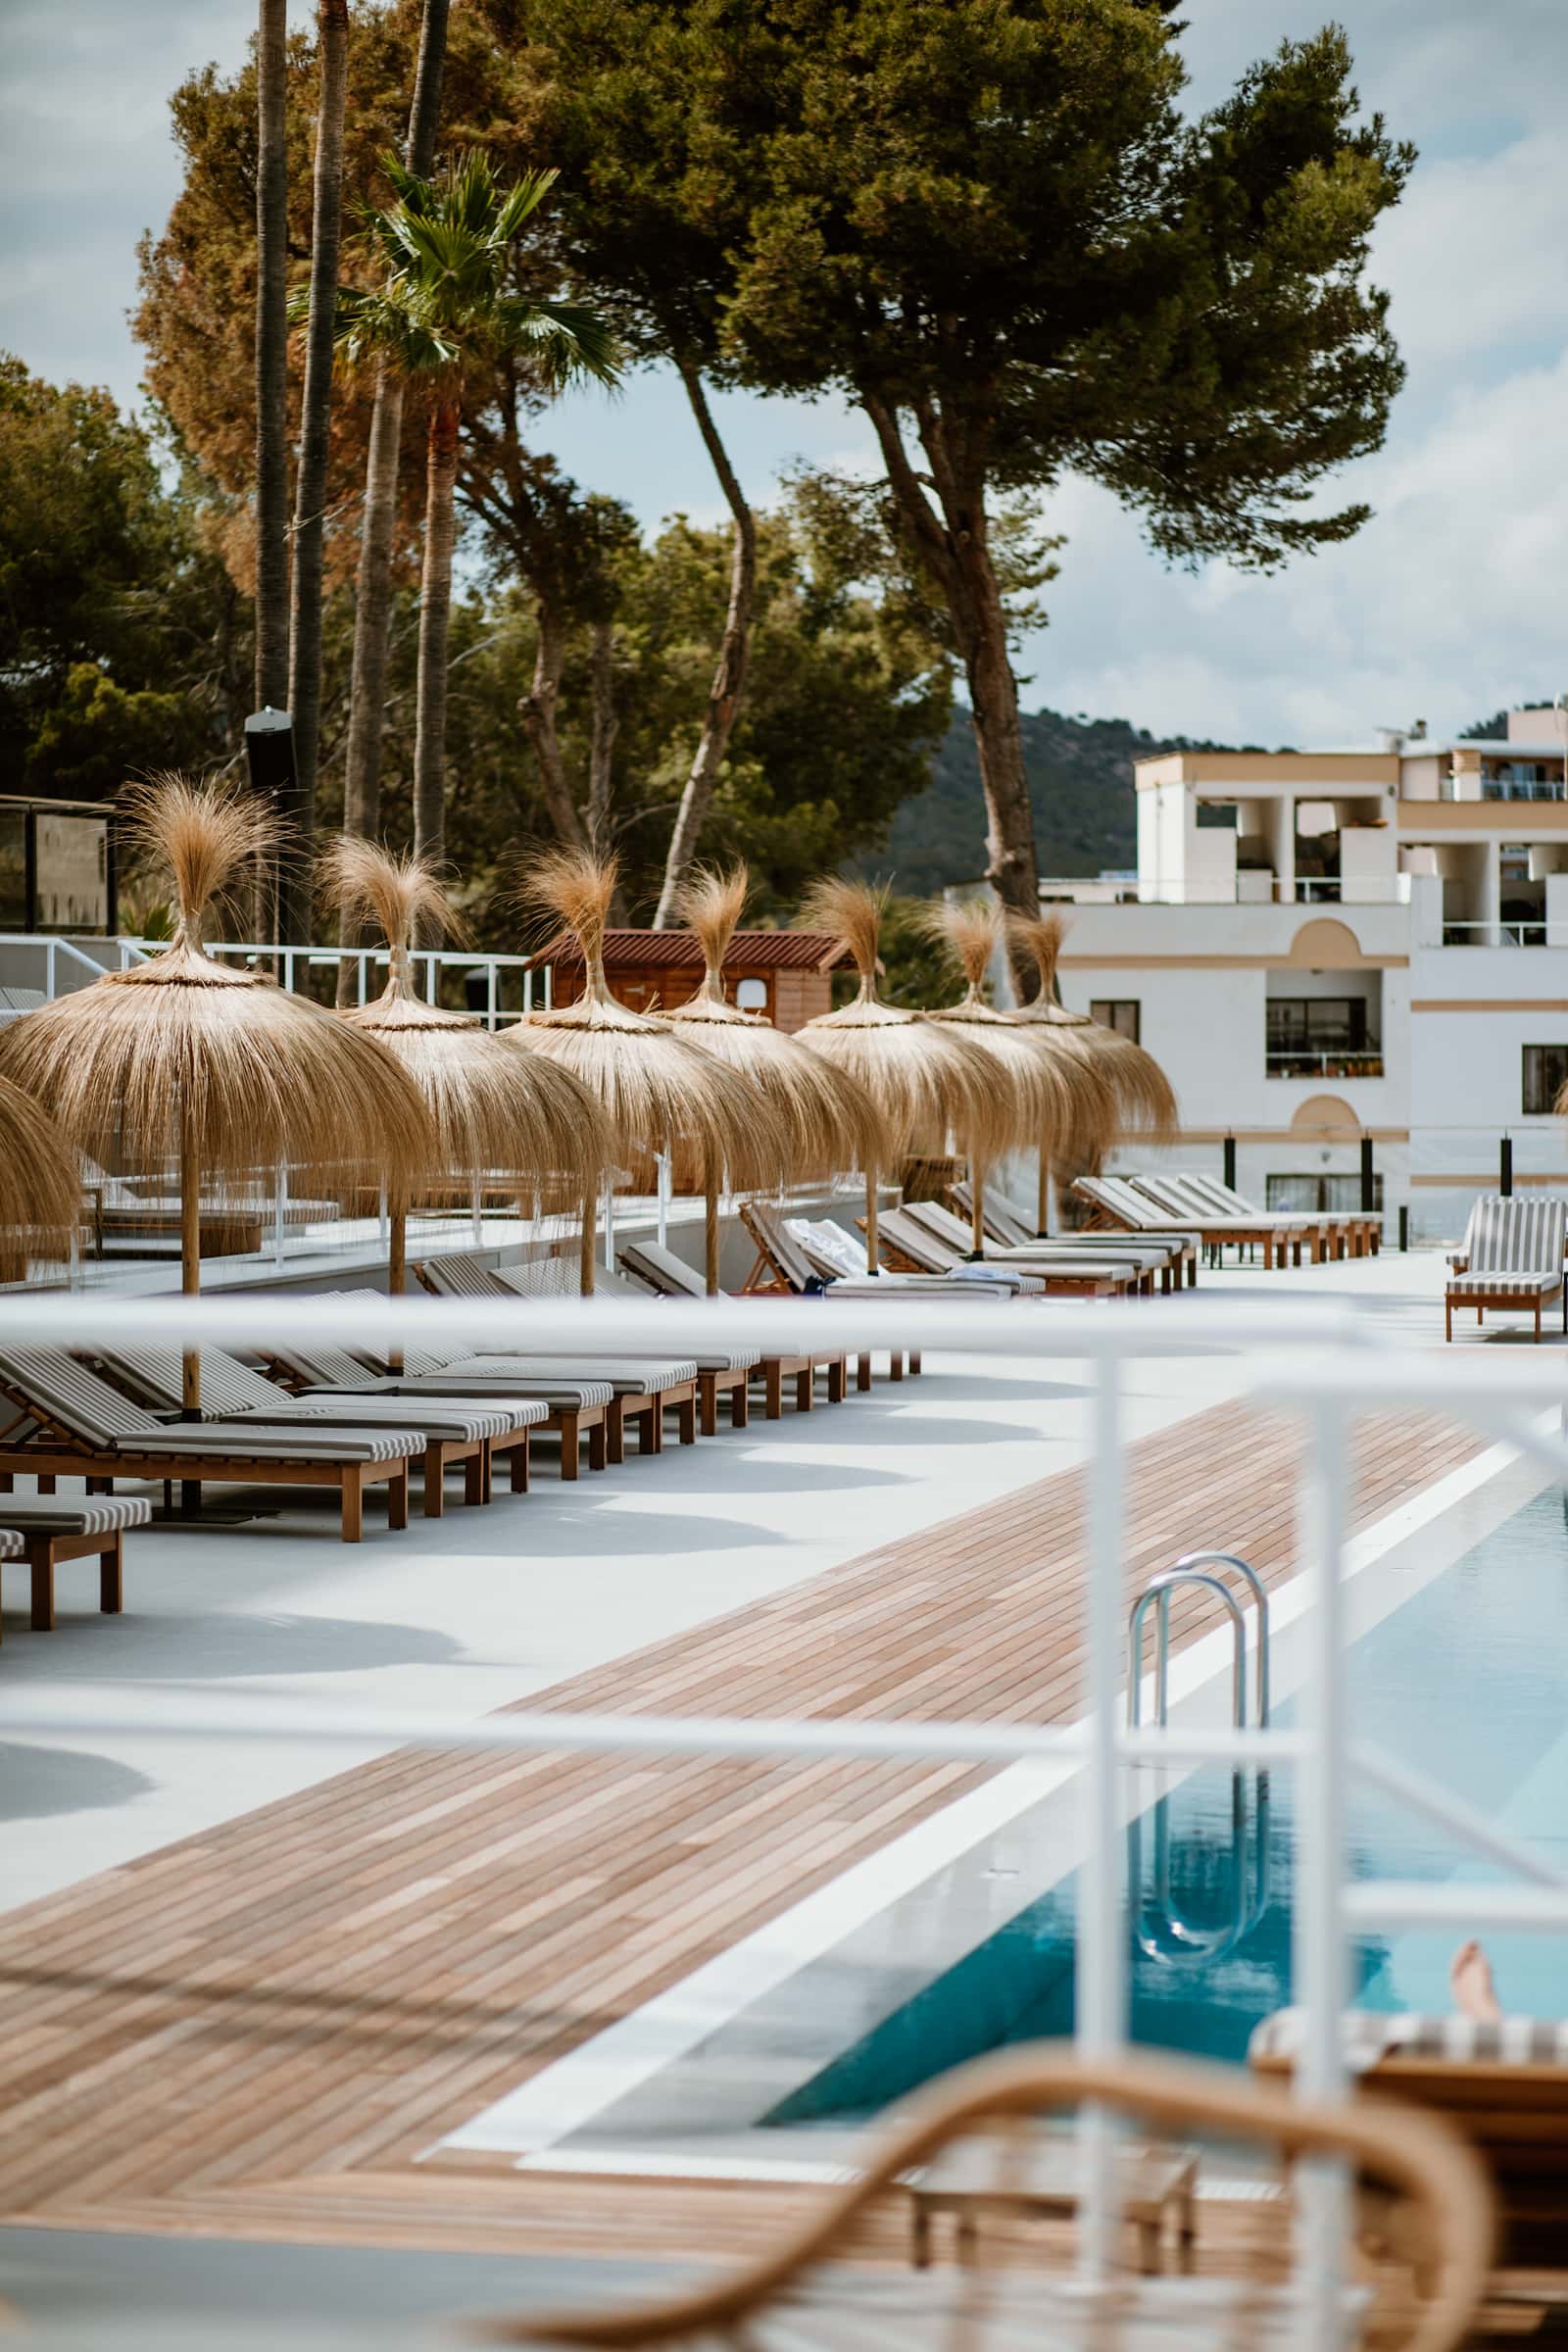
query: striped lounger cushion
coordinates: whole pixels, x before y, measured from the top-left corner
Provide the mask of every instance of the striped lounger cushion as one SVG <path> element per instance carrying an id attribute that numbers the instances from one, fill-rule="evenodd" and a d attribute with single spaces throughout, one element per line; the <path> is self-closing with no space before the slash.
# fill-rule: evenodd
<path id="1" fill-rule="evenodd" d="M 1450 1296 L 1517 1297 L 1531 1298 L 1554 1291 L 1563 1280 L 1561 1271 L 1473 1273 L 1449 1277 L 1447 1288 Z"/>
<path id="2" fill-rule="evenodd" d="M 1488 2025 L 1460 2015 L 1383 2014 L 1350 2011 L 1342 2018 L 1343 2055 L 1352 2073 L 1361 2074 L 1390 2058 L 1498 2065 L 1521 2064 L 1568 2066 L 1568 2020 L 1548 2021 L 1515 2017 Z M 1297 2059 L 1303 2047 L 1305 2020 L 1300 2008 L 1288 2008 L 1275 2013 L 1253 2030 L 1248 2053 L 1251 2061 Z"/>
<path id="3" fill-rule="evenodd" d="M 116 1533 L 152 1522 L 152 1504 L 147 1498 L 93 1496 L 76 1499 L 54 1496 L 25 1497 L 0 1496 L 0 1531 L 18 1530 L 24 1534 L 79 1534 L 85 1536 Z"/>

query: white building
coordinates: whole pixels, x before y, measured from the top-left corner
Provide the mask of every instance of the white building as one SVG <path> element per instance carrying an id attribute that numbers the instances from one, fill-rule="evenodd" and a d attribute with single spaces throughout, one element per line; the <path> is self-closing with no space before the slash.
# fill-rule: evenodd
<path id="1" fill-rule="evenodd" d="M 1504 1140 L 1511 1148 L 1514 1185 L 1568 1186 L 1568 1141 L 1550 1106 L 1568 1069 L 1568 711 L 1511 711 L 1506 738 L 1436 744 L 1418 730 L 1372 751 L 1279 755 L 1178 753 L 1137 763 L 1138 873 L 1042 883 L 1043 899 L 1074 902 L 1059 982 L 1064 1002 L 1137 1035 L 1171 1075 L 1183 1115 L 1173 1163 L 1216 1168 L 1231 1138 L 1240 1189 L 1277 1208 L 1358 1205 L 1366 1142 L 1390 1240 L 1403 1205 L 1415 1239 L 1456 1236 L 1477 1190 L 1496 1188 Z"/>

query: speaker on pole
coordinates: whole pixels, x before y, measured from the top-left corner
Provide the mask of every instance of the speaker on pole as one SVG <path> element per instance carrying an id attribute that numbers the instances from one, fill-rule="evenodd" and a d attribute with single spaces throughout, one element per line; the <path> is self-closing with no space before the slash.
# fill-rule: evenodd
<path id="1" fill-rule="evenodd" d="M 282 857 L 286 855 L 286 829 L 294 818 L 297 795 L 291 713 L 268 706 L 244 719 L 244 742 L 252 790 L 267 801 L 285 832 L 285 850 L 259 881 L 256 921 L 260 942 L 265 943 L 270 936 L 286 937 L 284 925 L 285 898 L 281 872 Z"/>

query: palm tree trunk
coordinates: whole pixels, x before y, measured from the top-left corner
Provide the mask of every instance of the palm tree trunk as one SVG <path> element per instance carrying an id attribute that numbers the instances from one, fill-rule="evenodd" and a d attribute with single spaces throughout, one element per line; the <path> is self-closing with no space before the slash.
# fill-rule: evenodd
<path id="1" fill-rule="evenodd" d="M 613 648 L 613 622 L 604 618 L 593 623 L 591 654 L 591 730 L 587 814 L 588 841 L 595 858 L 608 858 L 612 848 L 610 819 L 612 781 L 612 755 L 618 722 L 614 704 Z"/>
<path id="2" fill-rule="evenodd" d="M 403 383 L 385 368 L 378 371 L 370 430 L 356 604 L 349 730 L 346 751 L 344 830 L 372 838 L 379 826 L 381 745 L 392 602 L 391 573 L 403 404 Z M 409 170 L 427 177 L 433 165 L 450 0 L 425 0 L 405 155 Z M 352 964 L 340 964 L 338 1002 L 346 1004 L 358 994 Z M 360 944 L 360 925 L 346 920 L 339 935 L 343 947 Z"/>
<path id="3" fill-rule="evenodd" d="M 443 857 L 445 825 L 444 787 L 448 652 L 454 543 L 459 409 L 455 399 L 439 399 L 432 409 L 428 433 L 424 561 L 421 579 L 414 784 L 415 855 L 438 863 Z M 426 936 L 421 945 L 439 944 Z"/>
<path id="4" fill-rule="evenodd" d="M 729 604 L 699 745 L 682 794 L 669 846 L 654 929 L 671 928 L 676 923 L 678 895 L 695 858 L 717 778 L 741 706 L 749 647 L 756 579 L 756 529 L 753 515 L 714 424 L 699 371 L 683 362 L 680 370 L 697 422 L 734 519 Z"/>
<path id="5" fill-rule="evenodd" d="M 293 591 L 288 698 L 293 723 L 295 801 L 290 810 L 292 858 L 280 892 L 280 939 L 299 945 L 310 938 L 310 850 L 314 821 L 319 735 L 324 515 L 333 361 L 332 334 L 337 292 L 349 25 L 348 0 L 318 0 L 318 106 L 314 196 L 312 266 L 295 512 Z"/>
<path id="6" fill-rule="evenodd" d="M 287 348 L 286 0 L 260 0 L 257 52 L 258 75 L 257 278 L 255 337 L 256 412 L 256 705 L 285 710 L 288 685 L 287 418 Z"/>

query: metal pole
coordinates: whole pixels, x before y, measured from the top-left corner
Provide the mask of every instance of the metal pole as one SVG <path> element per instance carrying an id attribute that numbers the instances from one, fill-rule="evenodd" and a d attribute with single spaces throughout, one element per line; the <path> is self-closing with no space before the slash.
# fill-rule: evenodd
<path id="1" fill-rule="evenodd" d="M 1329 2104 L 1344 2092 L 1342 2017 L 1347 1992 L 1342 1908 L 1345 1862 L 1345 1720 L 1342 1626 L 1347 1428 L 1341 1400 L 1325 1398 L 1312 1411 L 1302 1497 L 1301 1555 L 1308 1584 L 1307 1673 L 1300 1699 L 1300 1717 L 1307 1743 L 1298 1782 L 1301 1823 L 1298 1848 L 1293 1955 L 1296 1998 L 1303 2012 L 1305 2030 L 1295 2083 L 1301 2098 Z M 1297 2279 L 1307 2320 L 1307 2341 L 1315 2352 L 1337 2352 L 1344 2340 L 1344 2261 L 1349 2206 L 1344 2167 L 1319 2160 L 1302 2166 L 1296 2250 Z"/>
<path id="2" fill-rule="evenodd" d="M 1368 1135 L 1363 1135 L 1360 1140 L 1360 1207 L 1363 1214 L 1374 1214 L 1375 1193 L 1375 1184 L 1372 1138 Z"/>
<path id="3" fill-rule="evenodd" d="M 1235 1191 L 1237 1170 L 1236 1142 L 1234 1135 L 1227 1135 L 1223 1140 L 1223 1183 L 1228 1190 Z"/>
<path id="4" fill-rule="evenodd" d="M 471 1182 L 470 1200 L 471 1234 L 475 1248 L 482 1248 L 484 1238 L 480 1184 L 476 1176 Z"/>
<path id="5" fill-rule="evenodd" d="M 657 1239 L 662 1250 L 667 1246 L 667 1225 L 670 1195 L 670 1157 L 666 1152 L 656 1153 L 657 1179 Z"/>
<path id="6" fill-rule="evenodd" d="M 1398 1206 L 1397 1245 L 1400 1253 L 1407 1253 L 1409 1246 L 1409 1202 L 1402 1202 Z"/>
<path id="7" fill-rule="evenodd" d="M 497 1030 L 499 1021 L 498 971 L 493 956 L 488 961 L 487 972 L 487 1026 L 492 1034 Z"/>
<path id="8" fill-rule="evenodd" d="M 273 1227 L 273 1261 L 275 1267 L 281 1268 L 284 1260 L 284 1221 L 287 1191 L 287 1173 L 285 1163 L 280 1160 L 277 1164 L 274 1177 Z"/>
<path id="9" fill-rule="evenodd" d="M 1511 1136 L 1504 1135 L 1499 1141 L 1499 1192 L 1503 1198 L 1511 1197 L 1513 1190 L 1513 1149 Z"/>
<path id="10" fill-rule="evenodd" d="M 1116 1718 L 1123 1589 L 1123 1477 L 1119 1361 L 1107 1353 L 1098 1365 L 1092 1407 L 1093 1449 L 1089 1493 L 1089 1575 L 1086 1590 L 1089 1742 L 1084 1777 L 1086 1854 L 1081 1874 L 1075 1967 L 1075 2038 L 1078 2054 L 1089 2060 L 1113 2058 L 1122 2044 L 1125 2021 L 1125 1950 L 1123 1917 L 1123 1860 Z M 1103 2285 L 1114 2270 L 1117 2225 L 1113 2124 L 1110 2115 L 1091 2105 L 1084 2108 L 1079 2124 L 1083 2183 L 1080 2276 L 1090 2285 Z"/>
<path id="11" fill-rule="evenodd" d="M 603 1197 L 604 1238 L 604 1262 L 607 1271 L 613 1274 L 616 1268 L 613 1224 L 614 1202 L 614 1176 L 612 1172 L 605 1178 Z"/>

